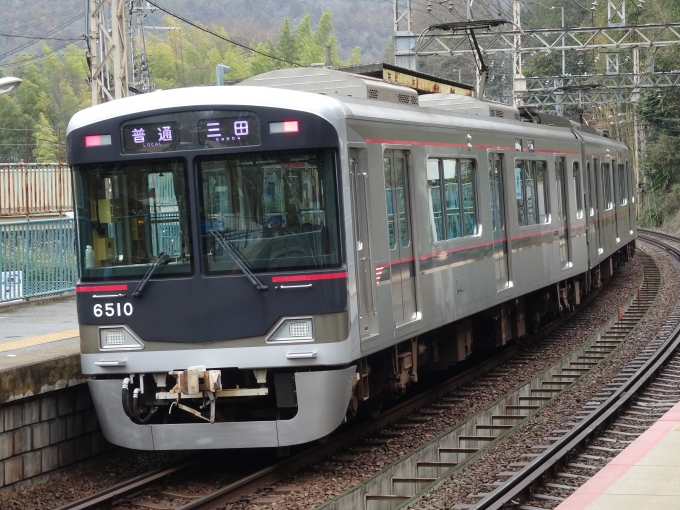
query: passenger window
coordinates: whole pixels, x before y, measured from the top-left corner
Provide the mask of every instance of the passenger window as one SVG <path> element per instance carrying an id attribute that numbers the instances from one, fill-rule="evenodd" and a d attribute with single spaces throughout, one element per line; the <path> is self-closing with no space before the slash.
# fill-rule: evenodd
<path id="1" fill-rule="evenodd" d="M 580 219 L 583 217 L 583 209 L 580 172 L 579 163 L 574 161 L 573 166 L 573 179 L 575 199 L 576 209 L 576 217 Z"/>
<path id="2" fill-rule="evenodd" d="M 389 248 L 392 249 L 396 248 L 396 239 L 394 219 L 393 208 L 391 182 L 392 184 L 392 167 L 390 157 L 384 157 L 384 172 L 385 186 L 386 202 L 388 225 L 388 238 Z"/>
<path id="3" fill-rule="evenodd" d="M 594 181 L 591 170 L 591 164 L 589 161 L 587 164 L 588 190 L 589 212 L 589 216 L 593 217 L 595 213 L 595 203 L 596 205 L 595 198 L 595 186 Z"/>
<path id="4" fill-rule="evenodd" d="M 445 189 L 446 218 L 447 232 L 447 239 L 457 238 L 461 236 L 461 229 L 459 189 L 457 177 L 456 164 L 456 160 L 442 160 Z"/>
<path id="5" fill-rule="evenodd" d="M 631 164 L 628 160 L 626 163 L 627 174 L 629 181 L 628 190 L 630 193 L 631 203 L 635 203 L 635 196 L 636 184 L 634 181 L 634 176 L 632 170 Z"/>
<path id="6" fill-rule="evenodd" d="M 617 176 L 619 187 L 619 195 L 620 205 L 625 206 L 628 202 L 627 177 L 625 172 L 625 168 L 623 164 L 618 164 L 618 171 Z"/>
<path id="7" fill-rule="evenodd" d="M 428 186 L 429 190 L 428 195 L 430 203 L 431 218 L 430 219 L 430 229 L 432 238 L 434 242 L 446 239 L 443 235 L 444 230 L 441 203 L 441 186 L 439 164 L 439 160 L 431 159 L 427 161 L 427 170 Z"/>
<path id="8" fill-rule="evenodd" d="M 408 247 L 410 244 L 410 237 L 408 225 L 408 219 L 406 215 L 406 201 L 407 185 L 405 181 L 405 168 L 406 164 L 404 158 L 397 158 L 396 161 L 397 182 L 397 197 L 399 224 L 400 241 L 402 247 Z"/>
<path id="9" fill-rule="evenodd" d="M 476 234 L 477 220 L 476 216 L 475 199 L 474 164 L 472 160 L 460 160 L 460 179 L 462 191 L 463 205 L 463 218 L 464 236 L 471 236 Z"/>
<path id="10" fill-rule="evenodd" d="M 541 161 L 516 161 L 515 169 L 516 195 L 518 214 L 518 222 L 520 226 L 550 223 L 549 196 L 549 192 L 546 162 Z"/>
<path id="11" fill-rule="evenodd" d="M 428 193 L 430 205 L 430 229 L 433 242 L 465 236 L 471 236 L 477 234 L 476 189 L 475 164 L 473 160 L 464 160 L 432 158 L 428 160 L 427 165 Z"/>
<path id="12" fill-rule="evenodd" d="M 611 178 L 611 169 L 610 164 L 604 164 L 604 162 L 601 166 L 603 188 L 604 208 L 606 210 L 611 210 L 613 207 L 612 193 Z"/>

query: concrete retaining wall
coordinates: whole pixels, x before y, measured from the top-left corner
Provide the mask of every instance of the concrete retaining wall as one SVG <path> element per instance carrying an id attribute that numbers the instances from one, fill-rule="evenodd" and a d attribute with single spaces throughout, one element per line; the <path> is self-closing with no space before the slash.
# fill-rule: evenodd
<path id="1" fill-rule="evenodd" d="M 87 384 L 78 385 L 4 405 L 0 409 L 0 487 L 5 488 L 19 482 L 36 483 L 47 481 L 51 472 L 113 448 L 102 436 Z"/>

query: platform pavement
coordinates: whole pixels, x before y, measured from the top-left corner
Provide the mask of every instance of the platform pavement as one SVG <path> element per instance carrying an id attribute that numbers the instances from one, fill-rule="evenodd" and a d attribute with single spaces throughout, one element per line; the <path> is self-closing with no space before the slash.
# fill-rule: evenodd
<path id="1" fill-rule="evenodd" d="M 78 327 L 74 294 L 61 297 L 18 303 L 0 304 L 0 404 L 30 395 L 34 395 L 81 383 L 85 380 L 80 371 Z"/>
<path id="2" fill-rule="evenodd" d="M 556 510 L 680 510 L 680 403 L 678 403 L 654 424 L 567 499 L 558 506 Z"/>

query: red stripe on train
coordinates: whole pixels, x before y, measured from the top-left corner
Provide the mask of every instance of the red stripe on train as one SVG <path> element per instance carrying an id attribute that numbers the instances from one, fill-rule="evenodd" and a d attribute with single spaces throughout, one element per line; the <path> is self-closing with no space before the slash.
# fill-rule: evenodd
<path id="1" fill-rule="evenodd" d="M 98 292 L 121 291 L 127 291 L 128 289 L 127 284 L 121 284 L 117 285 L 98 285 L 76 286 L 76 292 L 80 293 L 87 292 Z"/>
<path id="2" fill-rule="evenodd" d="M 276 276 L 272 278 L 272 283 L 296 282 L 303 281 L 326 280 L 346 278 L 348 277 L 348 272 L 339 272 L 337 273 L 317 274 L 303 275 L 281 276 Z"/>

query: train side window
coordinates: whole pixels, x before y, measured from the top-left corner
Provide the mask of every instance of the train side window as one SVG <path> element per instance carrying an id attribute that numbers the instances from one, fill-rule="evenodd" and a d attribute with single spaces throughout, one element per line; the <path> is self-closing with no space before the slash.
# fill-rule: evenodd
<path id="1" fill-rule="evenodd" d="M 611 178 L 611 168 L 610 164 L 603 163 L 601 166 L 602 178 L 603 191 L 604 203 L 604 210 L 611 210 L 613 207 L 612 193 Z"/>
<path id="2" fill-rule="evenodd" d="M 634 181 L 634 177 L 631 164 L 629 161 L 626 161 L 626 173 L 629 180 L 628 189 L 630 193 L 631 203 L 635 203 L 635 192 L 636 186 Z"/>
<path id="3" fill-rule="evenodd" d="M 595 206 L 594 208 L 595 203 L 594 192 L 595 188 L 591 172 L 591 164 L 589 161 L 587 164 L 588 192 L 589 212 L 589 216 L 593 217 L 595 213 Z"/>
<path id="4" fill-rule="evenodd" d="M 617 176 L 619 188 L 619 195 L 620 205 L 625 206 L 628 202 L 627 179 L 624 164 L 618 164 L 618 169 Z"/>
<path id="5" fill-rule="evenodd" d="M 393 208 L 391 182 L 392 184 L 392 165 L 390 157 L 384 157 L 384 173 L 385 185 L 386 203 L 388 223 L 388 238 L 389 248 L 392 249 L 396 248 L 396 238 L 394 214 Z"/>
<path id="6" fill-rule="evenodd" d="M 446 211 L 446 230 L 448 239 L 456 238 L 461 236 L 460 203 L 459 190 L 458 173 L 456 167 L 456 160 L 441 160 L 443 172 L 444 192 Z"/>
<path id="7" fill-rule="evenodd" d="M 462 195 L 464 236 L 471 236 L 477 234 L 476 198 L 475 179 L 475 170 L 474 161 L 470 160 L 460 160 L 460 178 Z"/>
<path id="8" fill-rule="evenodd" d="M 550 212 L 549 193 L 547 167 L 547 163 L 539 160 L 536 164 L 536 188 L 538 220 L 539 223 L 550 223 Z"/>
<path id="9" fill-rule="evenodd" d="M 427 163 L 428 194 L 430 205 L 430 229 L 432 238 L 434 242 L 466 236 L 471 236 L 477 234 L 476 187 L 475 166 L 473 160 L 465 160 L 430 158 Z"/>
<path id="10" fill-rule="evenodd" d="M 581 219 L 583 216 L 583 207 L 582 198 L 581 183 L 579 163 L 574 161 L 573 166 L 573 180 L 575 200 L 576 210 L 576 218 Z"/>
<path id="11" fill-rule="evenodd" d="M 430 221 L 430 228 L 432 240 L 436 242 L 445 239 L 444 235 L 444 229 L 442 211 L 441 186 L 439 160 L 430 158 L 427 162 L 428 194 L 431 214 Z"/>
<path id="12" fill-rule="evenodd" d="M 518 214 L 518 222 L 520 226 L 526 226 L 550 222 L 549 193 L 547 170 L 547 164 L 543 161 L 516 161 L 515 166 L 515 183 Z"/>

